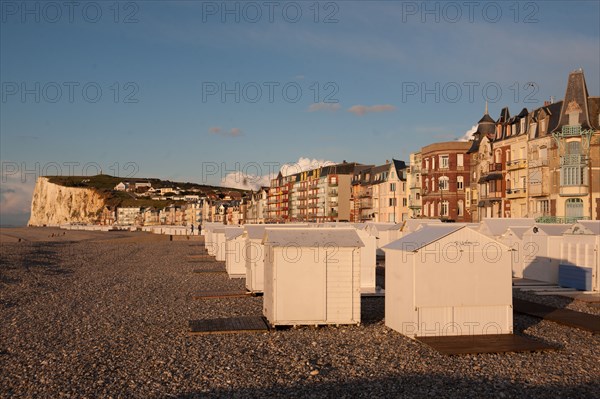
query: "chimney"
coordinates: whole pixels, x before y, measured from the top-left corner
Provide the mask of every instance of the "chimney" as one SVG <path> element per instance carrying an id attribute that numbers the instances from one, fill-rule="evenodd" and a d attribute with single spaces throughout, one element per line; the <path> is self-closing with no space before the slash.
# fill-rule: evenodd
<path id="1" fill-rule="evenodd" d="M 545 100 L 544 102 L 544 106 L 549 106 L 551 103 L 551 101 Z"/>

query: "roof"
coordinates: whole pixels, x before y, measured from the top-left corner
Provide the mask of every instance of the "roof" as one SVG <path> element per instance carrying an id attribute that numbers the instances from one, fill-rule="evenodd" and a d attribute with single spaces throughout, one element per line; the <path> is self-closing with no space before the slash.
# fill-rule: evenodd
<path id="1" fill-rule="evenodd" d="M 308 227 L 308 224 L 282 224 L 278 225 L 274 224 L 262 224 L 258 225 L 245 225 L 244 228 L 249 239 L 257 240 L 258 239 L 263 239 L 266 228 L 291 228 Z"/>
<path id="2" fill-rule="evenodd" d="M 363 243 L 354 229 L 350 228 L 295 228 L 285 229 L 271 228 L 267 227 L 263 240 L 263 244 L 269 244 L 275 247 L 289 246 L 304 247 L 364 247 Z"/>
<path id="3" fill-rule="evenodd" d="M 424 226 L 430 224 L 437 224 L 442 223 L 440 219 L 409 219 L 405 221 L 403 226 L 402 231 L 410 233 L 415 231 L 417 230 L 422 226 Z"/>
<path id="4" fill-rule="evenodd" d="M 499 236 L 507 231 L 508 228 L 519 227 L 526 227 L 533 226 L 536 221 L 532 218 L 484 218 L 480 224 L 479 232 L 485 235 L 495 236 Z"/>
<path id="5" fill-rule="evenodd" d="M 549 224 L 541 223 L 534 226 L 528 229 L 528 232 L 535 234 L 540 234 L 550 236 L 562 236 L 565 232 L 571 228 L 571 225 L 567 224 Z"/>
<path id="6" fill-rule="evenodd" d="M 508 228 L 506 232 L 510 231 L 511 232 L 520 239 L 524 238 L 523 237 L 523 234 L 531 227 L 525 226 L 512 226 Z"/>
<path id="7" fill-rule="evenodd" d="M 463 224 L 449 224 L 441 223 L 443 224 L 427 225 L 420 229 L 388 244 L 381 249 L 387 250 L 407 250 L 409 247 L 411 251 L 422 248 L 431 243 L 436 241 L 465 227 Z"/>
<path id="8" fill-rule="evenodd" d="M 579 113 L 579 123 L 582 129 L 589 129 L 593 127 L 590 123 L 588 103 L 588 93 L 584 75 L 582 68 L 581 69 L 570 72 L 568 80 L 562 108 L 561 108 L 559 121 L 554 131 L 560 131 L 563 126 L 569 125 L 569 113 L 574 111 Z"/>
<path id="9" fill-rule="evenodd" d="M 234 239 L 242 235 L 243 233 L 243 228 L 236 228 L 230 227 L 224 229 L 225 231 L 225 239 L 228 240 Z"/>
<path id="10" fill-rule="evenodd" d="M 596 234 L 600 235 L 600 220 L 582 220 L 577 224 L 580 224 L 590 231 L 594 234 Z"/>

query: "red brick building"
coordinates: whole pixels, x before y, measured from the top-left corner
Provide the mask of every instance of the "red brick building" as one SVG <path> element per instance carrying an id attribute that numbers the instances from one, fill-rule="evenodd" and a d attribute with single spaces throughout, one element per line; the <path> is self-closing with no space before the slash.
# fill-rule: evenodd
<path id="1" fill-rule="evenodd" d="M 470 222 L 471 218 L 466 199 L 466 191 L 470 184 L 470 157 L 466 154 L 472 143 L 455 141 L 432 144 L 422 148 L 421 153 L 422 160 L 421 169 L 422 216 L 429 218 L 438 218 L 444 220 L 450 220 L 458 222 Z"/>

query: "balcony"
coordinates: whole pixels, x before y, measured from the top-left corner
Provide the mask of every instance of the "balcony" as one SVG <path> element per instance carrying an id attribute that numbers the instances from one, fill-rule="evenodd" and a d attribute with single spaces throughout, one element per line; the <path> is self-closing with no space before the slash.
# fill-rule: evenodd
<path id="1" fill-rule="evenodd" d="M 317 199 L 319 197 L 318 194 L 309 194 L 308 197 L 310 199 Z"/>
<path id="2" fill-rule="evenodd" d="M 410 201 L 408 207 L 410 209 L 421 209 L 422 207 L 422 205 L 418 202 L 414 201 Z"/>
<path id="3" fill-rule="evenodd" d="M 527 160 L 525 159 L 516 159 L 518 160 L 508 161 L 507 164 L 507 170 L 514 170 L 526 168 L 527 164 Z"/>
<path id="4" fill-rule="evenodd" d="M 308 204 L 308 207 L 311 208 L 318 208 L 319 206 L 319 204 L 317 203 L 312 203 Z"/>
<path id="5" fill-rule="evenodd" d="M 502 171 L 502 164 L 500 163 L 491 163 L 490 162 L 488 171 L 491 172 Z"/>
<path id="6" fill-rule="evenodd" d="M 329 196 L 333 197 L 337 197 L 338 195 L 338 191 L 336 190 L 330 190 L 329 192 Z"/>
<path id="7" fill-rule="evenodd" d="M 420 175 L 427 175 L 429 174 L 429 170 L 427 169 L 422 169 L 420 173 L 422 174 Z"/>
<path id="8" fill-rule="evenodd" d="M 585 166 L 586 164 L 586 160 L 584 156 L 579 154 L 567 154 L 565 155 L 560 157 L 560 165 L 563 166 Z"/>
<path id="9" fill-rule="evenodd" d="M 548 223 L 571 224 L 575 223 L 580 220 L 590 220 L 590 218 L 586 216 L 572 217 L 545 216 L 543 216 L 535 219 L 536 223 Z"/>
<path id="10" fill-rule="evenodd" d="M 304 185 L 303 185 L 299 187 L 298 187 L 297 191 L 301 192 L 303 191 L 307 191 L 308 187 Z"/>
<path id="11" fill-rule="evenodd" d="M 535 183 L 530 182 L 529 189 L 529 196 L 545 196 L 549 195 L 549 191 L 548 184 L 543 182 L 545 181 L 543 180 L 539 180 Z"/>
<path id="12" fill-rule="evenodd" d="M 337 181 L 335 182 L 329 182 L 329 187 L 336 187 L 338 186 L 338 182 Z"/>
<path id="13" fill-rule="evenodd" d="M 328 215 L 330 217 L 336 217 L 338 216 L 338 212 L 332 211 L 334 212 L 329 212 Z"/>
<path id="14" fill-rule="evenodd" d="M 506 189 L 506 197 L 509 199 L 521 198 L 526 196 L 526 188 L 514 188 L 510 189 Z"/>
<path id="15" fill-rule="evenodd" d="M 589 187 L 586 185 L 572 185 L 568 186 L 564 185 L 561 185 L 560 188 L 559 195 L 562 196 L 585 196 L 589 194 Z"/>
<path id="16" fill-rule="evenodd" d="M 360 193 L 359 194 L 359 198 L 367 198 L 372 197 L 372 190 L 366 190 L 368 191 L 364 191 Z"/>
<path id="17" fill-rule="evenodd" d="M 307 209 L 307 205 L 305 204 L 301 204 L 303 205 L 298 205 L 298 209 Z"/>

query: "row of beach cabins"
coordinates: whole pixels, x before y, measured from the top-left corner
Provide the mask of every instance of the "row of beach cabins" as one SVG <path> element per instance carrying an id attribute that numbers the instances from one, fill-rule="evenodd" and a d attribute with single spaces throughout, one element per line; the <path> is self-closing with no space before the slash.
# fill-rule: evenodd
<path id="1" fill-rule="evenodd" d="M 371 295 L 384 292 L 376 284 L 376 263 L 385 259 L 385 325 L 410 337 L 494 334 L 513 334 L 512 286 L 514 278 L 539 281 L 588 292 L 599 292 L 599 277 L 600 221 L 581 221 L 572 225 L 537 224 L 533 219 L 486 219 L 476 224 L 442 223 L 438 220 L 413 219 L 402 224 L 386 223 L 340 223 L 225 226 L 219 223 L 207 223 L 203 225 L 204 244 L 208 254 L 223 262 L 230 278 L 245 278 L 246 288 L 250 293 L 263 293 L 263 314 L 272 326 L 287 325 L 360 324 L 361 295 Z"/>

